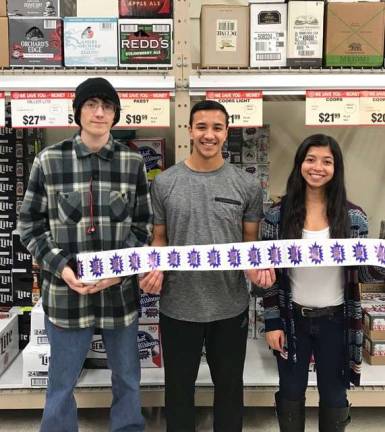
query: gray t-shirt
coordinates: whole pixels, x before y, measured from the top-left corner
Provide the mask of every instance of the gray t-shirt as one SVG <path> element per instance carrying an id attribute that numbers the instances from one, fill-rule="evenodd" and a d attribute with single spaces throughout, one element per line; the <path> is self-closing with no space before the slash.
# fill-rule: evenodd
<path id="1" fill-rule="evenodd" d="M 262 192 L 252 176 L 236 167 L 226 163 L 218 170 L 210 172 L 196 172 L 187 167 L 183 161 L 156 176 L 151 191 L 154 214 L 154 224 L 166 224 L 168 245 L 218 244 L 243 241 L 243 221 L 258 222 L 263 216 Z M 160 309 L 163 314 L 179 320 L 201 322 L 207 322 L 234 317 L 243 312 L 248 307 L 249 297 L 243 271 L 171 271 L 166 273 L 160 301 Z"/>

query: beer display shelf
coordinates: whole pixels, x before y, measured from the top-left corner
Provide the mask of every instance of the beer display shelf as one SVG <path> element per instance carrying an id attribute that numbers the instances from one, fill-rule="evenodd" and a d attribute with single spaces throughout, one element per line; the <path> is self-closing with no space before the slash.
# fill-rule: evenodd
<path id="1" fill-rule="evenodd" d="M 261 69 L 235 70 L 198 69 L 189 79 L 189 88 L 190 96 L 203 96 L 207 90 L 231 90 L 235 91 L 250 90 L 261 90 L 265 96 L 304 96 L 306 91 L 310 89 L 322 89 L 341 90 L 362 89 L 366 90 L 375 89 L 385 89 L 385 75 L 382 69 L 359 70 L 339 69 L 335 70 L 325 69 L 288 69 L 275 69 L 267 70 Z"/>
<path id="2" fill-rule="evenodd" d="M 13 91 L 73 91 L 79 83 L 90 77 L 99 76 L 106 77 L 117 90 L 126 91 L 158 91 L 174 93 L 175 89 L 175 77 L 168 75 L 165 72 L 157 74 L 152 71 L 143 71 L 130 74 L 125 71 L 94 70 L 80 70 L 59 71 L 55 72 L 49 71 L 24 71 L 4 72 L 0 74 L 0 91 L 8 92 Z"/>
<path id="3" fill-rule="evenodd" d="M 245 405 L 250 406 L 273 406 L 273 395 L 277 388 L 278 378 L 275 361 L 271 353 L 267 348 L 263 339 L 249 340 L 246 358 L 244 377 L 245 389 Z M 22 356 L 21 352 L 13 363 L 0 379 L 0 409 L 12 409 L 42 408 L 44 401 L 44 389 L 24 388 L 22 379 L 23 373 Z M 79 407 L 108 407 L 111 401 L 110 374 L 109 370 L 84 370 L 80 377 L 76 391 L 76 395 Z M 371 366 L 363 363 L 362 387 L 350 390 L 350 400 L 354 406 L 385 406 L 385 366 Z M 143 406 L 164 406 L 164 372 L 162 368 L 144 368 L 142 372 L 142 378 L 141 382 Z M 212 404 L 213 389 L 208 366 L 203 362 L 200 368 L 198 376 L 196 397 L 197 405 L 204 406 Z M 316 406 L 318 402 L 315 386 L 315 372 L 310 372 L 307 402 L 308 406 Z"/>

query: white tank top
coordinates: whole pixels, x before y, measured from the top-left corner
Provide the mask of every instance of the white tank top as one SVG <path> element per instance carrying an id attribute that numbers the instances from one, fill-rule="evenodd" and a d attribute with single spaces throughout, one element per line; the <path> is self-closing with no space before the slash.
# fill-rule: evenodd
<path id="1" fill-rule="evenodd" d="M 343 274 L 342 267 L 327 267 L 315 268 L 307 268 L 289 269 L 288 275 L 291 283 L 293 301 L 298 304 L 309 307 L 324 307 L 341 305 L 344 301 Z M 317 240 L 330 238 L 329 227 L 319 231 L 303 230 L 302 238 L 307 239 L 313 239 Z"/>

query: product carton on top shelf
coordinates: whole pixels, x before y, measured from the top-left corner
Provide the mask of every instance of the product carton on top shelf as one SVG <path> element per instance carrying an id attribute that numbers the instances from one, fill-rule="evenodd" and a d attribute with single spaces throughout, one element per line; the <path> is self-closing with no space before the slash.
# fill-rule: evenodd
<path id="1" fill-rule="evenodd" d="M 150 18 L 167 18 L 172 17 L 172 0 L 119 0 L 119 13 L 121 17 Z"/>
<path id="2" fill-rule="evenodd" d="M 31 67 L 39 66 L 50 67 L 61 66 L 63 57 L 62 40 L 62 20 L 54 18 L 38 18 L 16 17 L 9 18 L 9 39 L 10 61 L 10 66 Z"/>
<path id="3" fill-rule="evenodd" d="M 13 15 L 18 16 L 43 17 L 60 17 L 60 0 L 8 0 L 8 7 L 7 11 L 9 16 Z"/>
<path id="4" fill-rule="evenodd" d="M 201 67 L 219 67 L 223 66 L 236 67 L 249 67 L 249 9 L 247 6 L 219 5 L 203 5 L 201 12 L 200 30 L 201 40 L 200 44 L 201 50 Z"/>
<path id="5" fill-rule="evenodd" d="M 279 67 L 286 66 L 286 45 L 287 23 L 287 4 L 250 4 L 250 67 Z"/>
<path id="6" fill-rule="evenodd" d="M 8 18 L 6 17 L 0 17 L 0 68 L 5 67 L 9 67 L 9 39 Z"/>
<path id="7" fill-rule="evenodd" d="M 126 67 L 136 67 L 140 66 L 153 67 L 172 67 L 172 31 L 173 23 L 171 19 L 119 19 L 118 23 L 119 45 L 119 66 Z"/>
<path id="8" fill-rule="evenodd" d="M 114 17 L 119 18 L 119 13 L 118 0 L 76 0 L 76 17 Z"/>
<path id="9" fill-rule="evenodd" d="M 323 45 L 324 1 L 290 1 L 288 4 L 288 29 L 287 52 L 287 66 L 317 67 L 321 67 L 322 63 Z"/>
<path id="10" fill-rule="evenodd" d="M 80 66 L 115 67 L 118 63 L 117 40 L 117 18 L 102 18 L 96 17 L 92 18 L 66 17 L 64 20 L 64 62 L 65 66 Z"/>
<path id="11" fill-rule="evenodd" d="M 359 67 L 378 67 L 382 65 L 384 61 L 384 44 L 385 6 L 383 2 L 375 3 L 369 3 L 362 2 L 358 3 L 329 3 L 326 7 L 326 27 L 325 50 L 325 62 L 326 66 Z"/>

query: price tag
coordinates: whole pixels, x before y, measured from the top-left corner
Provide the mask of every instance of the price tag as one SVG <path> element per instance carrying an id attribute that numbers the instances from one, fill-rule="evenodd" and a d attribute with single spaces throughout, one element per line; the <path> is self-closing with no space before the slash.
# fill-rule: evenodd
<path id="1" fill-rule="evenodd" d="M 360 91 L 360 117 L 362 125 L 368 125 L 385 126 L 385 91 L 376 90 L 378 91 Z"/>
<path id="2" fill-rule="evenodd" d="M 16 128 L 31 128 L 64 127 L 68 126 L 68 99 L 71 94 L 66 92 L 11 92 L 11 105 L 12 127 Z"/>
<path id="3" fill-rule="evenodd" d="M 116 126 L 118 127 L 131 128 L 166 127 L 170 126 L 170 92 L 119 92 L 119 95 L 122 109 L 119 122 Z"/>
<path id="4" fill-rule="evenodd" d="M 4 92 L 0 92 L 0 127 L 4 127 L 5 125 L 5 96 Z"/>
<path id="5" fill-rule="evenodd" d="M 313 126 L 323 126 L 327 127 L 334 126 L 339 126 L 360 125 L 360 112 L 359 108 L 360 100 L 360 91 L 306 91 L 306 125 Z"/>
<path id="6" fill-rule="evenodd" d="M 68 103 L 68 127 L 78 128 L 79 127 L 75 122 L 73 108 L 73 100 L 75 96 L 75 92 L 71 92 L 73 93 L 67 93 L 68 97 L 67 101 Z"/>
<path id="7" fill-rule="evenodd" d="M 215 100 L 224 105 L 229 115 L 229 127 L 259 127 L 263 126 L 262 105 L 262 98 L 263 96 L 261 91 L 230 91 L 222 92 L 210 91 L 206 93 L 206 99 L 210 99 Z"/>

